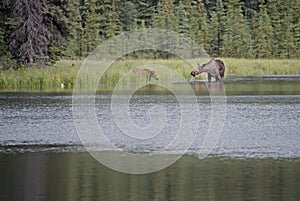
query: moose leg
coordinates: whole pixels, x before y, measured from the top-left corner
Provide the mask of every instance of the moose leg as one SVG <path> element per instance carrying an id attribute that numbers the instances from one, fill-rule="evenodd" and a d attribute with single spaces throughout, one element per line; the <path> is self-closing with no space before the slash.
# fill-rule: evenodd
<path id="1" fill-rule="evenodd" d="M 216 77 L 216 83 L 218 81 L 222 81 L 222 79 L 220 75 L 216 75 L 215 79 Z"/>
<path id="2" fill-rule="evenodd" d="M 211 82 L 211 78 L 212 76 L 209 72 L 208 74 L 208 82 Z"/>

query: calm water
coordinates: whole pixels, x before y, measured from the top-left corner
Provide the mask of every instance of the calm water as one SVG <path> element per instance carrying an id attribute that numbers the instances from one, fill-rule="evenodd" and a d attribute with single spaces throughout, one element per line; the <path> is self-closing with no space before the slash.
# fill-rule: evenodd
<path id="1" fill-rule="evenodd" d="M 202 83 L 192 84 L 197 95 L 201 115 L 199 121 L 197 136 L 186 155 L 174 164 L 158 172 L 144 175 L 130 175 L 116 172 L 100 164 L 85 151 L 77 134 L 72 116 L 72 94 L 68 92 L 40 93 L 14 93 L 4 92 L 0 93 L 0 200 L 189 200 L 300 200 L 300 176 L 300 78 L 279 78 L 267 77 L 263 79 L 233 79 L 225 82 L 227 98 L 226 113 L 223 130 L 217 144 L 211 151 L 209 156 L 203 160 L 197 159 L 205 135 L 208 131 L 212 107 L 206 85 Z M 138 153 L 147 153 L 159 150 L 166 146 L 175 135 L 180 123 L 180 105 L 172 94 L 154 85 L 137 92 L 130 101 L 130 115 L 133 122 L 140 126 L 146 126 L 150 118 L 148 114 L 149 105 L 158 104 L 167 110 L 167 121 L 159 135 L 147 140 L 137 140 L 124 135 L 114 122 L 110 107 L 110 94 L 100 91 L 96 96 L 96 114 L 103 131 L 115 146 L 129 152 Z M 213 82 L 207 86 L 216 90 L 219 86 Z M 164 154 L 168 154 L 170 150 L 165 150 Z M 189 104 L 188 96 L 185 104 Z"/>

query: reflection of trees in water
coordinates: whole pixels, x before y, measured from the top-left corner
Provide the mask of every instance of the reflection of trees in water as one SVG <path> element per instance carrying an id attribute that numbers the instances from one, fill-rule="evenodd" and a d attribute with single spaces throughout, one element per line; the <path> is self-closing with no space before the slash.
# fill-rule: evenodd
<path id="1" fill-rule="evenodd" d="M 37 200 L 41 199 L 50 200 L 63 200 L 67 201 L 80 200 L 131 200 L 135 201 L 144 200 L 207 200 L 211 199 L 216 200 L 244 200 L 250 198 L 254 199 L 275 200 L 287 200 L 292 197 L 296 198 L 298 194 L 300 175 L 300 160 L 282 159 L 236 159 L 213 157 L 199 160 L 191 156 L 184 156 L 177 162 L 171 166 L 159 172 L 143 175 L 134 175 L 118 173 L 103 166 L 86 153 L 73 153 L 69 152 L 61 153 L 56 153 L 30 153 L 2 156 L 0 165 L 1 175 L 0 186 L 3 191 L 0 195 L 8 200 Z"/>

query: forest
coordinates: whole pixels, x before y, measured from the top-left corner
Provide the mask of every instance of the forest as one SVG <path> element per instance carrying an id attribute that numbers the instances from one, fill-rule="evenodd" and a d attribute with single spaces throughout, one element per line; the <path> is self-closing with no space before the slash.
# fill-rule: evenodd
<path id="1" fill-rule="evenodd" d="M 83 59 L 96 47 L 102 42 L 125 31 L 148 28 L 159 28 L 171 30 L 189 37 L 201 45 L 213 57 L 261 59 L 281 59 L 300 58 L 300 0 L 177 0 L 51 0 L 1 0 L 0 7 L 0 69 L 4 69 L 38 66 L 48 66 L 61 59 Z M 151 57 L 162 58 L 166 56 L 161 52 Z M 143 57 L 144 55 L 135 54 L 131 57 Z"/>

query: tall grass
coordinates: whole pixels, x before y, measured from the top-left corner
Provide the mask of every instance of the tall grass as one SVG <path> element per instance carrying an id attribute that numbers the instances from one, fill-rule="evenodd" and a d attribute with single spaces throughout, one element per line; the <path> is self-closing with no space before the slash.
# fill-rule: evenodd
<path id="1" fill-rule="evenodd" d="M 12 70 L 0 71 L 0 90 L 60 90 L 61 83 L 65 83 L 69 89 L 72 89 L 78 74 L 82 61 L 67 60 L 63 60 L 56 63 L 54 66 L 45 68 L 35 68 Z M 116 85 L 119 82 L 123 84 L 137 83 L 141 82 L 145 83 L 146 79 L 145 75 L 132 74 L 132 68 L 147 68 L 155 70 L 157 72 L 159 79 L 158 81 L 152 79 L 152 83 L 161 82 L 169 82 L 187 79 L 191 79 L 190 72 L 197 66 L 195 65 L 199 60 L 196 59 L 189 61 L 193 66 L 183 60 L 175 59 L 171 59 L 167 60 L 120 60 L 113 63 L 101 77 L 97 85 L 109 87 Z M 268 74 L 300 74 L 300 60 L 258 60 L 223 58 L 226 68 L 225 77 L 230 75 L 243 76 L 258 76 Z M 90 81 L 89 74 L 80 78 L 79 83 L 85 83 Z M 198 79 L 202 79 L 206 75 L 198 76 Z M 100 63 L 95 62 L 96 68 Z"/>
<path id="2" fill-rule="evenodd" d="M 22 68 L 15 70 L 10 69 L 5 71 L 0 71 L 0 89 L 5 90 L 43 90 L 56 89 L 60 89 L 61 83 L 66 83 L 72 86 L 81 63 L 81 61 L 62 61 L 54 66 L 46 68 L 39 68 L 35 67 L 26 69 Z"/>
<path id="3" fill-rule="evenodd" d="M 224 58 L 223 60 L 226 66 L 226 74 L 228 75 L 233 74 L 239 76 L 258 76 L 274 74 L 274 75 L 285 74 L 300 74 L 300 60 L 292 59 L 294 60 L 286 60 L 288 59 L 282 60 L 276 59 L 270 60 L 264 59 L 240 59 Z"/>

